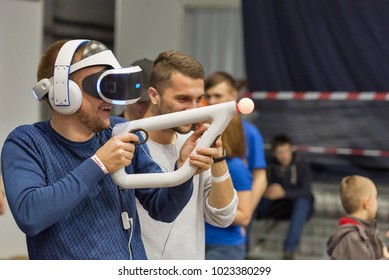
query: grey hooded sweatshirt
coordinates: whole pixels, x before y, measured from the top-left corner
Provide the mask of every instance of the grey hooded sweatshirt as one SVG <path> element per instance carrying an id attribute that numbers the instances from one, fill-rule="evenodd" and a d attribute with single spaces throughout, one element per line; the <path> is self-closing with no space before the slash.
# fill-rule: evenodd
<path id="1" fill-rule="evenodd" d="M 384 244 L 381 239 L 380 239 L 376 220 L 361 220 L 351 216 L 348 216 L 340 218 L 338 227 L 336 231 L 329 239 L 327 243 L 327 252 L 331 259 L 338 260 L 369 260 L 384 259 L 383 254 L 383 248 Z"/>

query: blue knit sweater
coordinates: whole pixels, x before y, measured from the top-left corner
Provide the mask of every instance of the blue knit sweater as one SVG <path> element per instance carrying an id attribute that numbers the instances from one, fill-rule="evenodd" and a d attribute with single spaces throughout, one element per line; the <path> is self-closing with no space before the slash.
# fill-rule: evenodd
<path id="1" fill-rule="evenodd" d="M 122 204 L 118 188 L 112 180 L 110 175 L 105 175 L 90 157 L 111 137 L 110 129 L 99 132 L 101 141 L 96 136 L 85 142 L 71 142 L 54 131 L 48 121 L 17 127 L 7 138 L 2 149 L 2 170 L 5 188 L 10 209 L 20 229 L 26 234 L 28 250 L 30 259 L 147 259 L 141 238 L 140 227 L 135 204 L 135 196 L 153 219 L 168 222 L 173 221 L 188 201 L 192 192 L 191 180 L 178 187 L 170 188 L 128 190 L 122 191 Z M 137 147 L 132 163 L 126 170 L 127 173 L 138 173 L 161 172 L 160 168 L 145 156 L 143 150 Z M 131 244 L 129 249 L 129 237 L 131 232 L 124 230 L 121 219 L 122 207 L 133 220 Z M 111 125 L 126 120 L 116 117 L 111 117 Z"/>

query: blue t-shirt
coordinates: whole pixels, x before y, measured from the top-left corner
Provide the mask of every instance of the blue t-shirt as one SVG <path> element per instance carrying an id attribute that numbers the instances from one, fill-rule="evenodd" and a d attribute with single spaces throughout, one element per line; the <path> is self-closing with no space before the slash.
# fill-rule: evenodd
<path id="1" fill-rule="evenodd" d="M 248 121 L 243 119 L 243 123 L 246 141 L 247 146 L 246 157 L 248 161 L 249 168 L 250 170 L 257 169 L 263 169 L 267 166 L 265 157 L 264 148 L 264 144 L 262 136 L 259 130 L 253 124 Z"/>
<path id="2" fill-rule="evenodd" d="M 241 226 L 232 225 L 226 228 L 216 227 L 206 223 L 205 228 L 206 244 L 221 245 L 239 245 L 244 244 L 246 239 Z M 235 157 L 237 158 L 227 158 L 228 167 L 233 184 L 237 192 L 242 191 L 251 191 L 252 180 L 252 176 L 250 171 L 242 159 Z"/>

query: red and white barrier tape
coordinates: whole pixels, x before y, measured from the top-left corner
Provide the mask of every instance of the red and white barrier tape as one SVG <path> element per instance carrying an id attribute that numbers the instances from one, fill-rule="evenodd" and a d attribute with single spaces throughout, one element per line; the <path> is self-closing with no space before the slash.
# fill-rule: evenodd
<path id="1" fill-rule="evenodd" d="M 281 91 L 260 91 L 256 92 L 249 92 L 245 95 L 255 100 L 302 100 L 311 101 L 318 100 L 341 101 L 389 101 L 389 92 L 327 92 L 311 91 L 303 92 Z"/>
<path id="2" fill-rule="evenodd" d="M 272 91 L 264 92 L 248 92 L 245 96 L 249 97 L 254 100 L 302 100 L 311 101 L 318 100 L 341 101 L 389 101 L 389 92 L 325 92 L 311 91 L 303 92 L 281 91 L 276 92 Z M 381 150 L 358 149 L 327 147 L 305 146 L 294 146 L 294 149 L 298 151 L 312 153 L 330 154 L 349 155 L 367 156 L 376 157 L 389 157 L 389 151 Z M 264 144 L 265 149 L 270 150 L 272 146 L 269 144 Z"/>
<path id="3" fill-rule="evenodd" d="M 350 155 L 366 156 L 375 157 L 389 157 L 389 151 L 380 150 L 360 149 L 341 148 L 329 147 L 304 146 L 293 146 L 294 150 L 302 152 L 313 153 L 327 154 Z M 264 148 L 268 150 L 270 150 L 272 145 L 268 144 L 264 144 Z"/>

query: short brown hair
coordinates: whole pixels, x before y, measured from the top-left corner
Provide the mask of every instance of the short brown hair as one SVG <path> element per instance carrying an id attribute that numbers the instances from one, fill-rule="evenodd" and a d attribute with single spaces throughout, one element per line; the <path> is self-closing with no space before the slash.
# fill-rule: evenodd
<path id="1" fill-rule="evenodd" d="M 288 144 L 288 145 L 292 145 L 292 141 L 290 137 L 284 134 L 281 134 L 274 136 L 271 142 L 271 147 L 272 151 L 275 151 L 277 147 L 282 146 Z"/>
<path id="2" fill-rule="evenodd" d="M 190 56 L 184 53 L 179 51 L 170 50 L 160 53 L 158 57 L 155 59 L 149 82 L 149 86 L 155 88 L 158 92 L 162 93 L 169 84 L 171 77 L 173 73 L 180 73 L 185 76 L 189 77 L 193 79 L 200 79 L 204 80 L 205 74 L 204 68 L 197 60 Z"/>
<path id="3" fill-rule="evenodd" d="M 340 184 L 340 196 L 343 207 L 347 214 L 351 214 L 355 212 L 360 209 L 362 200 L 364 196 L 367 196 L 371 194 L 371 190 L 368 184 L 375 184 L 371 180 L 365 177 L 356 175 L 350 175 L 352 176 L 347 176 L 343 178 Z"/>
<path id="4" fill-rule="evenodd" d="M 49 46 L 43 54 L 39 62 L 37 72 L 37 81 L 41 81 L 39 80 L 46 78 L 51 79 L 49 78 L 53 77 L 54 73 L 55 62 L 59 52 L 63 45 L 69 40 L 65 39 L 65 40 L 56 41 L 56 42 Z M 77 49 L 77 50 L 74 55 L 72 61 L 71 65 L 72 64 L 81 60 L 83 51 L 85 47 L 85 45 Z"/>
<path id="5" fill-rule="evenodd" d="M 205 81 L 205 90 L 206 90 L 223 82 L 225 82 L 233 89 L 238 90 L 236 82 L 234 78 L 229 74 L 225 72 L 221 71 L 217 71 L 209 75 Z"/>

